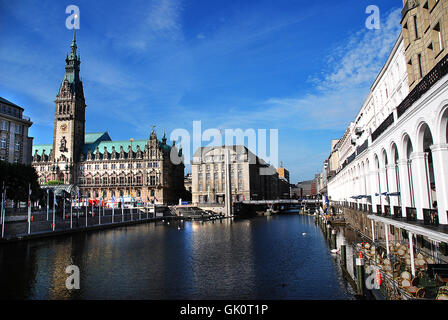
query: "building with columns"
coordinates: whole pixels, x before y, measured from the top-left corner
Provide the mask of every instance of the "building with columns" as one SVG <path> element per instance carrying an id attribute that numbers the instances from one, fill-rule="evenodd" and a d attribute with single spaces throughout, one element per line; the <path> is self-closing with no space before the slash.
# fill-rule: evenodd
<path id="1" fill-rule="evenodd" d="M 385 65 L 377 77 L 365 102 L 354 121 L 348 127 L 339 145 L 339 159 L 340 165 L 336 175 L 328 183 L 328 194 L 332 202 L 367 214 L 372 223 L 371 234 L 375 240 L 375 232 L 380 224 L 386 238 L 390 237 L 389 228 L 396 227 L 408 232 L 411 243 L 414 236 L 422 237 L 426 243 L 447 245 L 448 235 L 445 228 L 448 224 L 448 56 L 445 48 L 448 44 L 448 0 L 405 1 L 401 21 L 403 29 Z"/>
<path id="2" fill-rule="evenodd" d="M 179 202 L 179 196 L 184 190 L 184 168 L 182 150 L 177 148 L 174 142 L 170 146 L 164 133 L 162 140 L 158 139 L 154 127 L 148 138 L 140 140 L 113 141 L 107 132 L 93 133 L 85 133 L 86 106 L 82 82 L 79 74 L 81 62 L 77 48 L 75 31 L 69 53 L 66 58 L 65 74 L 56 97 L 55 104 L 54 129 L 52 145 L 33 145 L 33 159 L 32 164 L 38 173 L 40 185 L 52 180 L 58 180 L 67 185 L 78 185 L 82 196 L 92 199 L 101 197 L 106 200 L 123 196 L 130 196 L 140 201 L 170 204 Z"/>
<path id="3" fill-rule="evenodd" d="M 289 183 L 286 179 L 280 178 L 278 172 L 244 146 L 206 147 L 202 147 L 197 150 L 193 156 L 192 169 L 192 199 L 193 203 L 202 204 L 208 203 L 221 204 L 225 204 L 226 182 L 225 150 L 229 150 L 229 169 L 230 193 L 233 201 L 288 199 L 290 196 Z"/>

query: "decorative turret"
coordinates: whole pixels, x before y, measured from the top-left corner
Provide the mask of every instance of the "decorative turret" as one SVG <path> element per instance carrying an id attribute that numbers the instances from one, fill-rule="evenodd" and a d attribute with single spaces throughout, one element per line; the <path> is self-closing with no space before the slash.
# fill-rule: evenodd
<path id="1" fill-rule="evenodd" d="M 166 135 L 166 131 L 164 129 L 164 134 L 162 139 L 162 143 L 165 145 L 167 141 Z"/>

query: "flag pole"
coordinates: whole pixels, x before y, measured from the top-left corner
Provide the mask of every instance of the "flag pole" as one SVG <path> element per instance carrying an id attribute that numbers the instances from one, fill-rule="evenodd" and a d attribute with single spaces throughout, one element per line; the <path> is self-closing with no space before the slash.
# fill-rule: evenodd
<path id="1" fill-rule="evenodd" d="M 114 223 L 114 207 L 115 199 L 116 198 L 112 197 L 112 223 Z"/>
<path id="2" fill-rule="evenodd" d="M 73 201 L 71 193 L 70 194 L 70 226 L 71 230 L 73 226 Z"/>
<path id="3" fill-rule="evenodd" d="M 6 200 L 6 190 L 4 185 L 5 185 L 4 181 L 3 180 L 2 195 L 1 213 L 2 231 L 2 238 L 4 238 L 4 232 L 5 218 L 6 208 L 5 204 Z"/>
<path id="4" fill-rule="evenodd" d="M 31 220 L 31 185 L 29 182 L 28 202 L 28 234 L 30 234 Z"/>
<path id="5" fill-rule="evenodd" d="M 100 199 L 100 205 L 98 214 L 99 218 L 99 226 L 101 223 L 101 212 L 102 200 L 102 196 Z"/>
<path id="6" fill-rule="evenodd" d="M 122 223 L 124 220 L 124 201 L 123 197 L 121 198 L 122 202 Z"/>
<path id="7" fill-rule="evenodd" d="M 85 201 L 86 207 L 86 228 L 88 226 L 88 222 L 87 218 L 88 212 L 88 199 L 86 196 L 86 203 Z"/>
<path id="8" fill-rule="evenodd" d="M 49 189 L 47 189 L 47 222 L 49 219 Z"/>
<path id="9" fill-rule="evenodd" d="M 53 205 L 53 221 L 52 228 L 54 232 L 55 230 L 55 212 L 56 196 L 54 191 L 53 194 L 54 192 L 53 197 L 54 198 Z"/>

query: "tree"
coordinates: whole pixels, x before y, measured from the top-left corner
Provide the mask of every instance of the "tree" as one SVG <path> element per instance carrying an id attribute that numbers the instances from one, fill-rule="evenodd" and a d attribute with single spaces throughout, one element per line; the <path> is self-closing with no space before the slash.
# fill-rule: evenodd
<path id="1" fill-rule="evenodd" d="M 0 161 L 0 188 L 4 184 L 7 190 L 7 199 L 12 200 L 16 203 L 20 201 L 24 202 L 28 201 L 28 189 L 30 184 L 32 193 L 31 200 L 35 201 L 41 198 L 43 194 L 38 182 L 38 174 L 32 166 L 18 163 L 11 163 L 3 161 Z"/>
<path id="2" fill-rule="evenodd" d="M 45 185 L 49 186 L 61 185 L 64 183 L 58 180 L 51 180 L 45 183 Z"/>

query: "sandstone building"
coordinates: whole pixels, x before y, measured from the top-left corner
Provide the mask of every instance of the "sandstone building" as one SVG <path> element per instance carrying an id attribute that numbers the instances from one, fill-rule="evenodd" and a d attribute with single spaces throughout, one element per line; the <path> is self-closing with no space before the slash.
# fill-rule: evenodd
<path id="1" fill-rule="evenodd" d="M 0 161 L 6 161 L 12 163 L 31 164 L 31 150 L 33 137 L 28 137 L 28 131 L 32 124 L 29 117 L 24 116 L 23 113 L 24 109 L 17 105 L 1 97 L 0 98 Z"/>
<path id="2" fill-rule="evenodd" d="M 226 178 L 225 173 L 225 149 L 230 149 L 230 176 L 232 201 L 257 200 L 268 200 L 289 198 L 289 184 L 285 179 L 281 179 L 275 169 L 271 170 L 273 174 L 265 175 L 260 174 L 260 168 L 267 168 L 270 166 L 244 146 L 227 146 L 225 147 L 203 147 L 197 150 L 193 156 L 192 169 L 192 197 L 193 203 L 212 203 L 223 204 L 225 201 Z"/>

